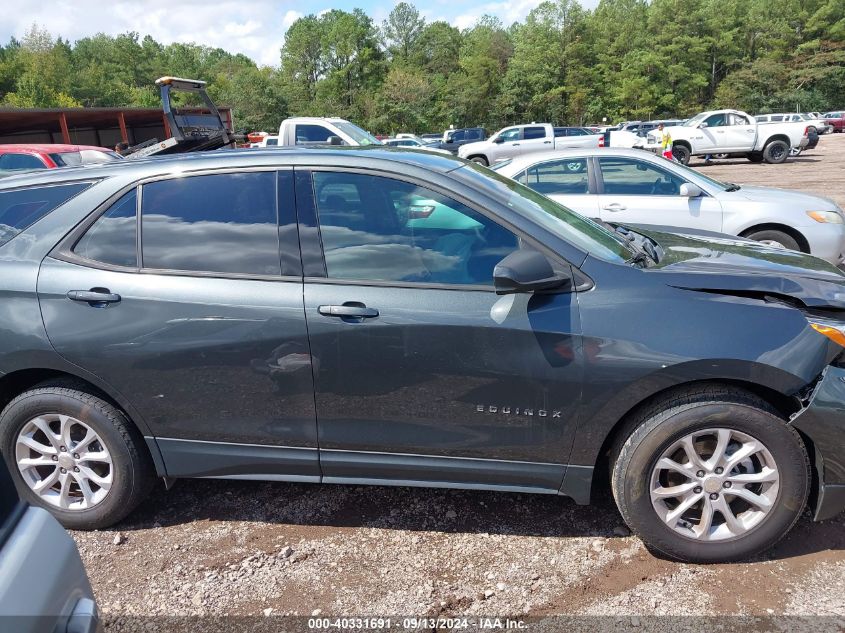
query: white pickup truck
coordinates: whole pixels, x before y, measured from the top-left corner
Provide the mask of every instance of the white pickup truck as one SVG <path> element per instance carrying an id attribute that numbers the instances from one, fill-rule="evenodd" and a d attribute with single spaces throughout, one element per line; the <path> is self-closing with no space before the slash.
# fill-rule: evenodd
<path id="1" fill-rule="evenodd" d="M 305 117 L 294 117 L 282 121 L 279 129 L 278 146 L 311 145 L 340 145 L 357 146 L 378 145 L 382 143 L 369 133 L 346 120 L 339 118 Z"/>
<path id="2" fill-rule="evenodd" d="M 735 154 L 744 155 L 752 162 L 784 163 L 793 149 L 802 149 L 808 144 L 807 123 L 792 122 L 760 124 L 749 114 L 736 110 L 718 110 L 704 112 L 692 117 L 682 125 L 665 128 L 672 138 L 672 149 L 674 158 L 686 166 L 691 157 L 712 154 Z M 649 133 L 645 148 L 654 150 L 659 147 L 657 131 Z"/>
<path id="3" fill-rule="evenodd" d="M 581 149 L 598 147 L 601 136 L 579 127 L 556 127 L 549 124 L 530 124 L 505 127 L 485 141 L 470 143 L 460 146 L 458 150 L 458 156 L 486 166 L 527 153 L 571 148 Z"/>

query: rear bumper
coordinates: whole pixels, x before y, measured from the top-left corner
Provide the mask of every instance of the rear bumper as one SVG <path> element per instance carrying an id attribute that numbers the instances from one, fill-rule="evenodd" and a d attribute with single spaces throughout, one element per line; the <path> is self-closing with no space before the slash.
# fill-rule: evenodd
<path id="1" fill-rule="evenodd" d="M 816 521 L 830 518 L 845 510 L 845 369 L 829 366 L 811 396 L 809 404 L 791 420 L 791 424 L 811 442 L 818 487 L 811 501 Z"/>

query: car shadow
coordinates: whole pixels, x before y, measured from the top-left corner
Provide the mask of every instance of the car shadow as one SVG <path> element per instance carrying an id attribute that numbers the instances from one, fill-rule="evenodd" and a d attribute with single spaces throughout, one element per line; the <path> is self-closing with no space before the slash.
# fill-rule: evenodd
<path id="1" fill-rule="evenodd" d="M 170 491 L 159 485 L 150 497 L 115 529 L 130 531 L 187 524 L 196 521 L 229 521 L 333 528 L 368 528 L 415 531 L 435 531 L 445 533 L 510 535 L 555 538 L 578 537 L 618 538 L 628 534 L 610 493 L 596 495 L 591 506 L 580 506 L 567 498 L 559 496 L 431 488 L 305 484 L 219 480 L 179 480 Z M 826 522 L 814 523 L 806 511 L 790 534 L 774 548 L 762 555 L 758 560 L 785 559 L 824 551 L 845 549 L 845 514 Z"/>

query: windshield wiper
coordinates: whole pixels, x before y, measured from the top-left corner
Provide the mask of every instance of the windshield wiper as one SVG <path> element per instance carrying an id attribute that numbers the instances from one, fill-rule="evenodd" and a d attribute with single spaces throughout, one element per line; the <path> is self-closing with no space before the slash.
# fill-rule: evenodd
<path id="1" fill-rule="evenodd" d="M 649 256 L 643 251 L 638 251 L 629 259 L 625 260 L 624 264 L 648 264 Z"/>
<path id="2" fill-rule="evenodd" d="M 733 192 L 737 191 L 741 189 L 741 186 L 733 183 L 725 183 L 729 186 L 724 190 L 727 192 Z"/>

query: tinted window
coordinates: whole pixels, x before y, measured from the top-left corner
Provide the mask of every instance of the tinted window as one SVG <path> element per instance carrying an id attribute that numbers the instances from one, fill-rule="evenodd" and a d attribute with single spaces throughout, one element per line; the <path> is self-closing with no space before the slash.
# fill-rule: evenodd
<path id="1" fill-rule="evenodd" d="M 571 136 L 581 136 L 590 135 L 588 134 L 590 133 L 585 130 L 578 128 L 569 128 L 568 131 L 568 135 Z"/>
<path id="2" fill-rule="evenodd" d="M 783 116 L 781 115 L 772 115 L 770 118 L 771 121 L 775 122 L 779 122 L 783 120 Z"/>
<path id="3" fill-rule="evenodd" d="M 470 140 L 481 140 L 483 136 L 483 130 L 479 129 L 471 129 L 466 132 L 466 138 Z"/>
<path id="4" fill-rule="evenodd" d="M 136 210 L 137 194 L 134 188 L 112 205 L 107 212 L 100 216 L 77 243 L 73 251 L 81 257 L 117 266 L 137 267 L 137 244 L 136 235 L 137 231 Z"/>
<path id="5" fill-rule="evenodd" d="M 433 191 L 411 184 L 383 177 L 344 173 L 314 172 L 314 183 L 328 276 L 332 278 L 454 284 L 492 285 L 492 274 L 495 264 L 519 246 L 515 235 L 462 204 Z"/>
<path id="6" fill-rule="evenodd" d="M 551 161 L 531 167 L 518 178 L 519 182 L 527 185 L 534 190 L 547 195 L 556 194 L 589 194 L 588 176 L 586 160 L 581 158 L 574 158 L 565 160 Z"/>
<path id="7" fill-rule="evenodd" d="M 520 139 L 520 128 L 511 128 L 507 129 L 500 133 L 499 137 L 505 141 L 515 141 Z"/>
<path id="8" fill-rule="evenodd" d="M 545 137 L 545 129 L 542 127 L 528 127 L 524 129 L 524 139 L 528 140 L 533 139 L 540 139 Z"/>
<path id="9" fill-rule="evenodd" d="M 459 130 L 450 135 L 448 142 L 455 142 L 462 141 L 469 137 L 469 133 L 463 130 Z"/>
<path id="10" fill-rule="evenodd" d="M 328 142 L 329 137 L 334 135 L 331 131 L 321 125 L 301 124 L 297 124 L 295 128 L 296 144 L 318 142 L 323 143 Z"/>
<path id="11" fill-rule="evenodd" d="M 726 125 L 726 118 L 724 113 L 719 113 L 709 116 L 705 121 L 708 127 L 718 127 Z"/>
<path id="12" fill-rule="evenodd" d="M 87 182 L 63 185 L 12 190 L 0 191 L 0 245 L 3 245 L 29 226 L 88 187 L 92 184 Z"/>
<path id="13" fill-rule="evenodd" d="M 177 178 L 144 185 L 142 199 L 142 260 L 144 268 L 268 275 L 280 275 L 280 260 L 275 191 L 275 173 L 271 172 L 209 175 Z"/>
<path id="14" fill-rule="evenodd" d="M 619 195 L 679 195 L 680 185 L 687 181 L 669 172 L 648 163 L 632 159 L 623 159 L 601 158 L 600 163 L 605 193 Z"/>
<path id="15" fill-rule="evenodd" d="M 0 169 L 6 169 L 10 170 L 19 169 L 42 169 L 46 167 L 41 159 L 36 156 L 29 154 L 8 153 L 0 155 Z"/>

